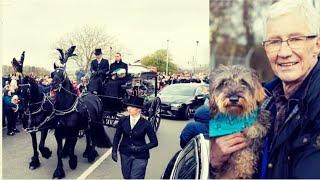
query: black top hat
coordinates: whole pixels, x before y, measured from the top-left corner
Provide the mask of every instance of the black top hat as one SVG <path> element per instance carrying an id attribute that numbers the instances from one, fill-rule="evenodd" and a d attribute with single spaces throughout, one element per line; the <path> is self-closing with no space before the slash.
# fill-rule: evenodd
<path id="1" fill-rule="evenodd" d="M 137 108 L 142 109 L 144 108 L 143 104 L 144 102 L 144 98 L 136 96 L 130 96 L 130 97 L 126 104 L 128 106 L 136 107 Z"/>
<path id="2" fill-rule="evenodd" d="M 101 48 L 98 48 L 97 50 L 96 48 L 94 54 L 97 55 L 101 55 L 102 53 L 102 52 Z"/>

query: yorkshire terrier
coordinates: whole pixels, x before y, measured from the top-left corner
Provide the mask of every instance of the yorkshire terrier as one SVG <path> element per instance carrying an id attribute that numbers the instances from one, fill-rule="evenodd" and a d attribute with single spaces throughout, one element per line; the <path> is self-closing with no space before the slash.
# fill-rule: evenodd
<path id="1" fill-rule="evenodd" d="M 219 66 L 212 74 L 210 88 L 210 107 L 214 118 L 210 120 L 209 127 L 209 137 L 219 137 L 238 132 L 242 132 L 249 143 L 247 147 L 231 154 L 230 158 L 214 173 L 215 178 L 251 178 L 256 171 L 261 150 L 263 137 L 265 137 L 270 126 L 269 117 L 269 112 L 260 108 L 265 98 L 265 93 L 257 75 L 254 70 L 238 65 L 233 66 Z"/>

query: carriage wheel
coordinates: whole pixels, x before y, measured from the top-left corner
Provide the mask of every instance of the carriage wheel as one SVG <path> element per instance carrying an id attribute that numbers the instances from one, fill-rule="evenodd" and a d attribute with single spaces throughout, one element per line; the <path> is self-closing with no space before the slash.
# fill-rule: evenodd
<path id="1" fill-rule="evenodd" d="M 153 127 L 154 132 L 158 132 L 157 131 L 160 125 L 161 117 L 160 115 L 161 111 L 161 102 L 160 98 L 157 97 L 152 104 L 150 108 L 152 108 L 152 113 L 149 113 L 149 118 L 148 118 L 151 123 Z"/>

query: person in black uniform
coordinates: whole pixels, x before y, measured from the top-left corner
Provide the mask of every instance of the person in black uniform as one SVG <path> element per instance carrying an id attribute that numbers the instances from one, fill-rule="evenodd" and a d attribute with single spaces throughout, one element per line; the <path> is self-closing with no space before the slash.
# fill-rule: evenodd
<path id="1" fill-rule="evenodd" d="M 119 92 L 119 96 L 122 97 L 124 96 L 125 92 L 125 90 L 120 87 L 123 85 L 125 85 L 128 79 L 128 65 L 122 61 L 121 53 L 116 53 L 115 56 L 115 62 L 110 65 L 110 73 L 111 79 L 115 81 L 115 82 L 113 83 L 118 85 L 118 87 L 115 87 L 120 90 Z M 125 72 L 124 76 L 119 76 L 118 73 L 120 69 L 124 69 L 125 71 Z M 115 74 L 117 74 L 117 76 L 112 76 Z"/>
<path id="2" fill-rule="evenodd" d="M 153 148 L 158 146 L 158 142 L 157 137 L 150 122 L 146 120 L 140 116 L 143 105 L 144 98 L 139 97 L 135 96 L 131 96 L 128 101 L 127 108 L 129 115 L 120 120 L 117 127 L 113 142 L 112 154 L 112 158 L 116 163 L 118 159 L 118 147 L 120 139 L 122 138 L 120 144 L 119 149 L 121 160 L 121 166 L 122 174 L 124 179 L 144 179 L 148 161 L 149 157 L 150 157 L 149 150 Z M 148 137 L 150 142 L 147 145 L 145 138 L 146 134 Z"/>
<path id="3" fill-rule="evenodd" d="M 100 94 L 101 89 L 101 85 L 102 83 L 105 79 L 109 70 L 109 63 L 107 59 L 103 59 L 102 55 L 102 51 L 99 47 L 97 50 L 96 48 L 94 53 L 96 57 L 96 59 L 91 62 L 90 70 L 92 75 L 90 81 L 88 89 L 89 91 L 94 93 L 95 94 Z"/>
<path id="4" fill-rule="evenodd" d="M 115 56 L 115 62 L 110 65 L 110 71 L 111 73 L 118 69 L 125 69 L 126 71 L 126 76 L 128 73 L 128 66 L 127 64 L 123 62 L 121 55 L 121 53 L 116 53 Z"/>

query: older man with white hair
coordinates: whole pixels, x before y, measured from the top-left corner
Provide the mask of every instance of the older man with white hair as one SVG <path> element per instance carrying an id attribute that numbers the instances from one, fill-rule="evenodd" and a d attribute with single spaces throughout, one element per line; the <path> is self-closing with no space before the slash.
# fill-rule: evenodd
<path id="1" fill-rule="evenodd" d="M 319 59 L 320 45 L 320 20 L 318 11 L 310 4 L 304 0 L 280 0 L 272 5 L 267 14 L 265 21 L 265 34 L 263 45 L 276 78 L 265 86 L 268 97 L 266 99 L 263 106 L 271 112 L 271 128 L 264 142 L 264 147 L 261 151 L 263 152 L 258 165 L 257 170 L 256 178 L 320 178 L 320 82 L 320 63 Z M 232 153 L 246 147 L 249 142 L 246 142 L 243 133 L 238 133 L 215 139 L 212 143 L 211 156 L 211 163 L 212 171 L 217 168 L 221 167 Z"/>

